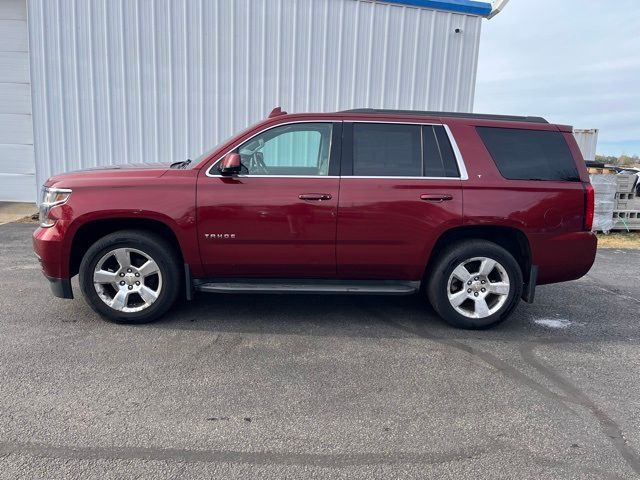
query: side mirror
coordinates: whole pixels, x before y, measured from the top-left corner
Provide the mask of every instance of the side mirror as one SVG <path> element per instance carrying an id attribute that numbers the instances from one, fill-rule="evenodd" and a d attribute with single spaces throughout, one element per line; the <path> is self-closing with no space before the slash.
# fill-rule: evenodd
<path id="1" fill-rule="evenodd" d="M 219 168 L 220 173 L 223 175 L 232 175 L 240 173 L 241 169 L 241 158 L 239 154 L 235 153 L 229 153 L 222 159 Z"/>

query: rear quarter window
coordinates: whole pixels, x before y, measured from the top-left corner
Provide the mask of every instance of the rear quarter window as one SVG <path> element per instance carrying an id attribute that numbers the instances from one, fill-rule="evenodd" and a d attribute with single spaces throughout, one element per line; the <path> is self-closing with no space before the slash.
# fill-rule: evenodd
<path id="1" fill-rule="evenodd" d="M 507 179 L 518 180 L 581 181 L 572 155 L 561 132 L 489 127 L 476 127 L 478 133 L 494 161 L 502 176 Z"/>

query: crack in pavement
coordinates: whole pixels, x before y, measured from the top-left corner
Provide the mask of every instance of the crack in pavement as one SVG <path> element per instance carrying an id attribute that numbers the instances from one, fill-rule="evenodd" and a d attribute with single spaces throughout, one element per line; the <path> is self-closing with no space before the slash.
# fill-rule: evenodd
<path id="1" fill-rule="evenodd" d="M 416 335 L 459 350 L 474 356 L 496 368 L 504 374 L 552 400 L 558 405 L 575 413 L 565 402 L 569 402 L 586 408 L 597 420 L 602 431 L 628 465 L 636 474 L 640 475 L 640 456 L 627 442 L 618 424 L 605 412 L 592 401 L 579 389 L 548 366 L 543 364 L 535 355 L 534 350 L 541 342 L 533 342 L 520 347 L 520 353 L 524 361 L 530 365 L 563 392 L 565 396 L 559 395 L 506 362 L 491 354 L 468 345 L 460 341 L 439 337 L 418 327 L 412 329 L 387 318 L 377 312 L 372 312 L 376 317 L 393 326 Z"/>
<path id="2" fill-rule="evenodd" d="M 364 311 L 391 326 L 409 333 L 444 345 L 459 350 L 476 357 L 506 375 L 527 386 L 545 397 L 545 398 L 554 402 L 554 406 L 559 406 L 576 415 L 576 412 L 563 402 L 565 398 L 525 374 L 508 363 L 489 353 L 475 348 L 460 341 L 436 336 L 432 332 L 428 332 L 419 326 L 409 327 L 396 322 L 378 311 L 374 311 L 363 307 L 359 307 Z"/>
<path id="3" fill-rule="evenodd" d="M 561 342 L 549 341 L 545 342 L 537 341 L 520 346 L 520 354 L 525 361 L 556 386 L 566 393 L 568 401 L 581 406 L 589 410 L 599 423 L 601 430 L 635 473 L 640 475 L 640 456 L 629 444 L 624 436 L 621 428 L 608 414 L 595 404 L 584 392 L 545 363 L 535 354 L 535 348 L 545 344 L 557 344 Z"/>
<path id="4" fill-rule="evenodd" d="M 365 465 L 432 464 L 440 464 L 477 458 L 496 449 L 496 445 L 471 448 L 448 452 L 404 453 L 326 453 L 304 453 L 264 451 L 258 452 L 223 450 L 202 450 L 163 448 L 129 447 L 87 447 L 55 446 L 38 443 L 0 442 L 0 458 L 13 454 L 60 459 L 93 460 L 110 459 L 156 461 L 173 461 L 190 463 L 201 462 L 241 463 L 259 465 L 276 465 L 330 467 L 345 467 Z"/>
<path id="5" fill-rule="evenodd" d="M 620 291 L 600 286 L 597 282 L 597 279 L 591 274 L 587 274 L 582 278 L 588 286 L 592 287 L 605 292 L 621 298 L 635 302 L 640 304 L 640 299 L 634 297 L 621 292 Z"/>

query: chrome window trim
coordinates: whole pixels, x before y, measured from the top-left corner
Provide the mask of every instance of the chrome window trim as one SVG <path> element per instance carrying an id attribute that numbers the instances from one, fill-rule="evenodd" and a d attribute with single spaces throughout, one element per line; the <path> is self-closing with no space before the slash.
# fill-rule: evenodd
<path id="1" fill-rule="evenodd" d="M 443 124 L 445 131 L 447 134 L 455 156 L 459 171 L 459 176 L 460 180 L 468 180 L 468 173 L 461 153 L 455 138 L 447 124 Z"/>
<path id="2" fill-rule="evenodd" d="M 237 174 L 239 175 L 207 175 L 208 177 L 215 178 L 298 178 L 321 179 L 337 179 L 342 178 L 338 176 L 318 175 L 250 175 L 242 174 L 244 175 Z"/>
<path id="3" fill-rule="evenodd" d="M 441 180 L 446 181 L 448 180 L 459 181 L 462 179 L 459 177 L 441 177 L 411 176 L 353 176 L 343 176 L 338 178 L 345 179 L 380 179 L 411 180 Z"/>
<path id="4" fill-rule="evenodd" d="M 400 124 L 430 126 L 443 126 L 448 137 L 455 156 L 459 171 L 459 176 L 453 177 L 397 176 L 357 176 L 353 175 L 337 176 L 323 176 L 317 175 L 313 176 L 299 175 L 234 175 L 233 178 L 296 178 L 335 179 L 339 178 L 344 179 L 352 178 L 359 179 L 388 179 L 427 180 L 468 180 L 468 173 L 461 153 L 455 138 L 447 124 L 443 123 L 438 123 L 414 121 L 395 121 L 336 119 L 331 120 L 303 120 L 280 123 L 266 127 L 260 130 L 254 135 L 248 138 L 244 143 L 271 129 L 292 124 L 309 123 L 334 123 L 338 122 L 349 123 L 367 123 L 390 124 Z M 230 178 L 229 176 L 212 174 L 211 171 L 227 154 L 238 148 L 240 144 L 236 144 L 219 157 L 214 162 L 206 171 L 206 176 L 212 178 Z"/>

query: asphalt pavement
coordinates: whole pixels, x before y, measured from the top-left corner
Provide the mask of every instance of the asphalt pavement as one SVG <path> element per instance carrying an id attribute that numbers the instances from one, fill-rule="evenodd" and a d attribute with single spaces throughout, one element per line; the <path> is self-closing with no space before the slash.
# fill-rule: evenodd
<path id="1" fill-rule="evenodd" d="M 193 302 L 181 304 L 160 322 L 141 326 L 121 326 L 102 321 L 81 299 L 67 300 L 53 298 L 30 247 L 34 224 L 18 223 L 0 227 L 0 478 L 219 478 L 230 479 L 277 478 L 519 478 L 640 478 L 640 250 L 601 250 L 590 274 L 575 282 L 539 287 L 534 305 L 521 303 L 510 320 L 492 330 L 476 332 L 456 330 L 441 323 L 420 297 L 201 295 Z"/>

